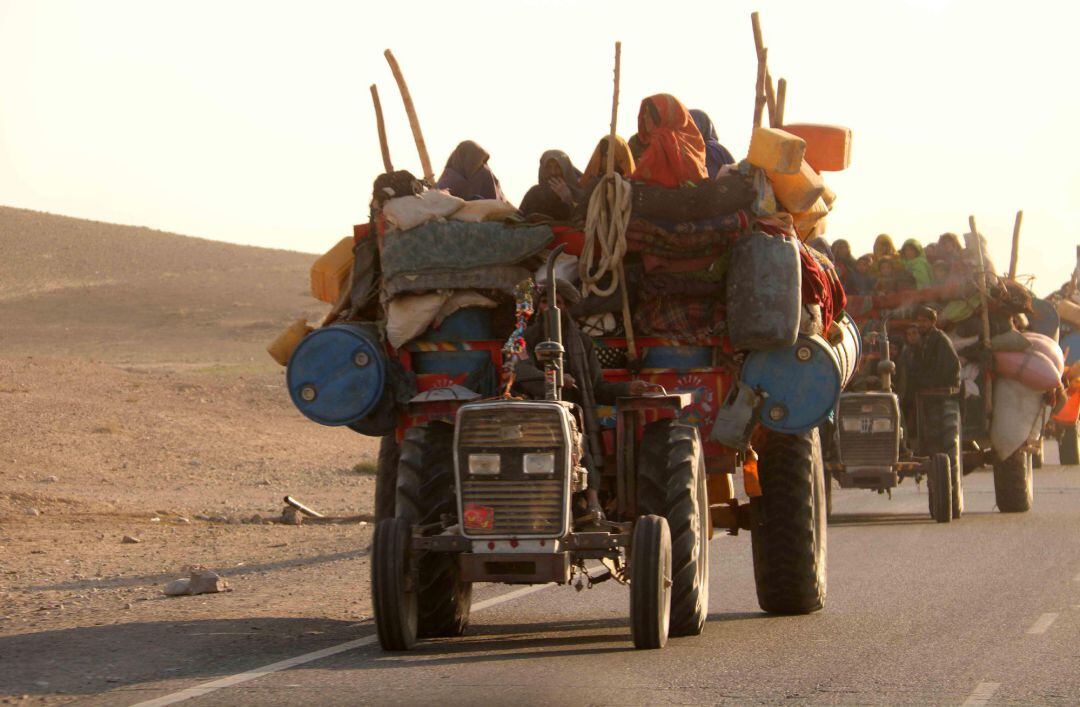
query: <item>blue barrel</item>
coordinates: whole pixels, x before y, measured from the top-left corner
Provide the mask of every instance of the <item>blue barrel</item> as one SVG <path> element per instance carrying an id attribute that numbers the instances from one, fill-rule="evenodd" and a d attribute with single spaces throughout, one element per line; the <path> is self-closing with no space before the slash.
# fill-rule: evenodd
<path id="1" fill-rule="evenodd" d="M 459 310 L 445 319 L 438 329 L 430 329 L 419 337 L 419 341 L 444 342 L 460 342 L 490 340 L 494 338 L 491 320 L 491 310 L 479 307 L 467 307 Z M 470 374 L 485 365 L 490 359 L 490 352 L 483 350 L 476 351 L 451 351 L 413 352 L 412 357 L 412 367 L 415 372 L 421 374 L 440 373 L 450 375 Z"/>
<path id="2" fill-rule="evenodd" d="M 766 427 L 778 432 L 793 434 L 805 432 L 821 424 L 835 406 L 841 392 L 854 374 L 861 352 L 861 339 L 854 321 L 845 314 L 836 323 L 830 333 L 833 343 L 820 336 L 800 336 L 794 345 L 768 351 L 751 352 L 747 357 L 742 370 L 742 382 L 767 395 L 760 412 L 760 421 Z"/>
<path id="3" fill-rule="evenodd" d="M 1044 299 L 1033 298 L 1032 303 L 1033 315 L 1029 317 L 1030 330 L 1048 336 L 1057 342 L 1059 338 L 1061 320 L 1054 305 Z"/>
<path id="4" fill-rule="evenodd" d="M 292 401 L 304 416 L 318 423 L 330 426 L 341 426 L 358 422 L 370 413 L 382 396 L 386 377 L 385 353 L 377 337 L 370 328 L 362 325 L 343 323 L 317 329 L 303 340 L 292 354 L 287 369 L 287 384 Z"/>
<path id="5" fill-rule="evenodd" d="M 673 369 L 682 371 L 697 368 L 705 368 L 713 366 L 713 348 L 709 346 L 654 346 L 645 348 L 643 358 L 643 368 Z"/>
<path id="6" fill-rule="evenodd" d="M 1078 360 L 1080 360 L 1080 332 L 1075 332 L 1067 335 L 1060 343 L 1061 348 L 1066 354 L 1066 365 L 1070 366 Z"/>

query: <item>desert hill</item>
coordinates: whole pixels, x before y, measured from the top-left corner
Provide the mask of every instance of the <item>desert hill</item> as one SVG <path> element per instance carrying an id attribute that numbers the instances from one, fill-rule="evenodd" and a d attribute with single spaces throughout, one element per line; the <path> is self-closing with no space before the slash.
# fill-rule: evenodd
<path id="1" fill-rule="evenodd" d="M 318 318 L 327 308 L 308 294 L 308 271 L 315 255 L 229 244 L 136 227 L 117 225 L 0 206 L 0 356 L 87 356 L 111 362 L 219 363 L 261 361 L 265 344 L 294 317 Z"/>

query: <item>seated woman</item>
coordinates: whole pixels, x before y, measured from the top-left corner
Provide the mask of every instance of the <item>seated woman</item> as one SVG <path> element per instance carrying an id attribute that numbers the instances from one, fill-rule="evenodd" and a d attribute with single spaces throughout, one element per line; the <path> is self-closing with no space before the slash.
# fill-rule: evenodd
<path id="1" fill-rule="evenodd" d="M 582 189 L 580 185 L 582 174 L 572 163 L 568 155 L 560 150 L 548 150 L 541 155 L 537 184 L 530 188 L 521 201 L 520 211 L 526 216 L 537 215 L 561 221 L 569 219 L 582 196 Z"/>
<path id="2" fill-rule="evenodd" d="M 674 189 L 687 183 L 701 181 L 708 178 L 705 143 L 688 110 L 674 97 L 668 94 L 658 94 L 643 100 L 639 111 L 637 138 L 644 147 L 638 160 L 631 179 Z"/>
<path id="3" fill-rule="evenodd" d="M 696 126 L 704 139 L 706 150 L 706 165 L 709 179 L 715 179 L 721 167 L 731 164 L 735 164 L 736 161 L 729 151 L 718 140 L 718 135 L 714 124 L 706 113 L 698 109 L 691 109 L 689 112 Z"/>
<path id="4" fill-rule="evenodd" d="M 502 191 L 498 180 L 488 166 L 489 154 L 474 141 L 467 140 L 460 143 L 451 154 L 443 171 L 436 184 L 437 188 L 447 190 L 453 195 L 468 201 L 484 199 L 495 199 L 508 202 Z"/>

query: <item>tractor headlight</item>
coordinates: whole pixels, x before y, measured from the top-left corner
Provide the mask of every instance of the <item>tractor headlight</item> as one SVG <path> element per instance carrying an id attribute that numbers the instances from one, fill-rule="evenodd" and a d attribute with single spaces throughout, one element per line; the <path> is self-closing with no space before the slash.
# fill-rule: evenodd
<path id="1" fill-rule="evenodd" d="M 468 456 L 468 461 L 469 473 L 473 475 L 499 475 L 501 468 L 501 458 L 499 454 L 491 454 L 475 453 Z"/>
<path id="2" fill-rule="evenodd" d="M 874 419 L 872 423 L 872 433 L 889 432 L 893 431 L 893 423 L 891 419 L 885 418 L 878 419 Z"/>
<path id="3" fill-rule="evenodd" d="M 523 470 L 526 475 L 550 475 L 555 473 L 555 457 L 553 453 L 528 453 L 523 455 Z"/>
<path id="4" fill-rule="evenodd" d="M 861 432 L 861 419 L 857 417 L 845 417 L 841 419 L 841 425 L 844 432 Z"/>

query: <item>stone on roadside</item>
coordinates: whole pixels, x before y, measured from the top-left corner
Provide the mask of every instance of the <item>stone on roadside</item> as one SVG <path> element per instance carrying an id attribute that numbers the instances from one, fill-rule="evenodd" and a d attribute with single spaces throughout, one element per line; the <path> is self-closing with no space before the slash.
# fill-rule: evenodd
<path id="1" fill-rule="evenodd" d="M 215 572 L 210 570 L 192 570 L 190 578 L 190 594 L 218 593 L 230 590 L 228 584 L 220 575 Z"/>
<path id="2" fill-rule="evenodd" d="M 31 508 L 26 509 L 25 514 L 29 516 L 40 516 L 41 512 L 39 509 L 31 507 Z"/>
<path id="3" fill-rule="evenodd" d="M 44 483 L 55 483 L 59 481 L 59 478 L 55 475 L 49 475 L 42 478 L 41 481 Z"/>
<path id="4" fill-rule="evenodd" d="M 164 593 L 169 596 L 193 595 L 231 591 L 227 582 L 215 571 L 197 568 L 191 568 L 189 577 L 177 579 L 167 584 L 164 589 Z"/>
<path id="5" fill-rule="evenodd" d="M 137 544 L 142 541 L 137 538 L 130 535 L 124 535 L 122 539 L 122 544 Z"/>
<path id="6" fill-rule="evenodd" d="M 164 594 L 168 596 L 180 596 L 190 594 L 190 586 L 191 582 L 190 578 L 179 578 L 168 583 L 163 590 Z"/>

